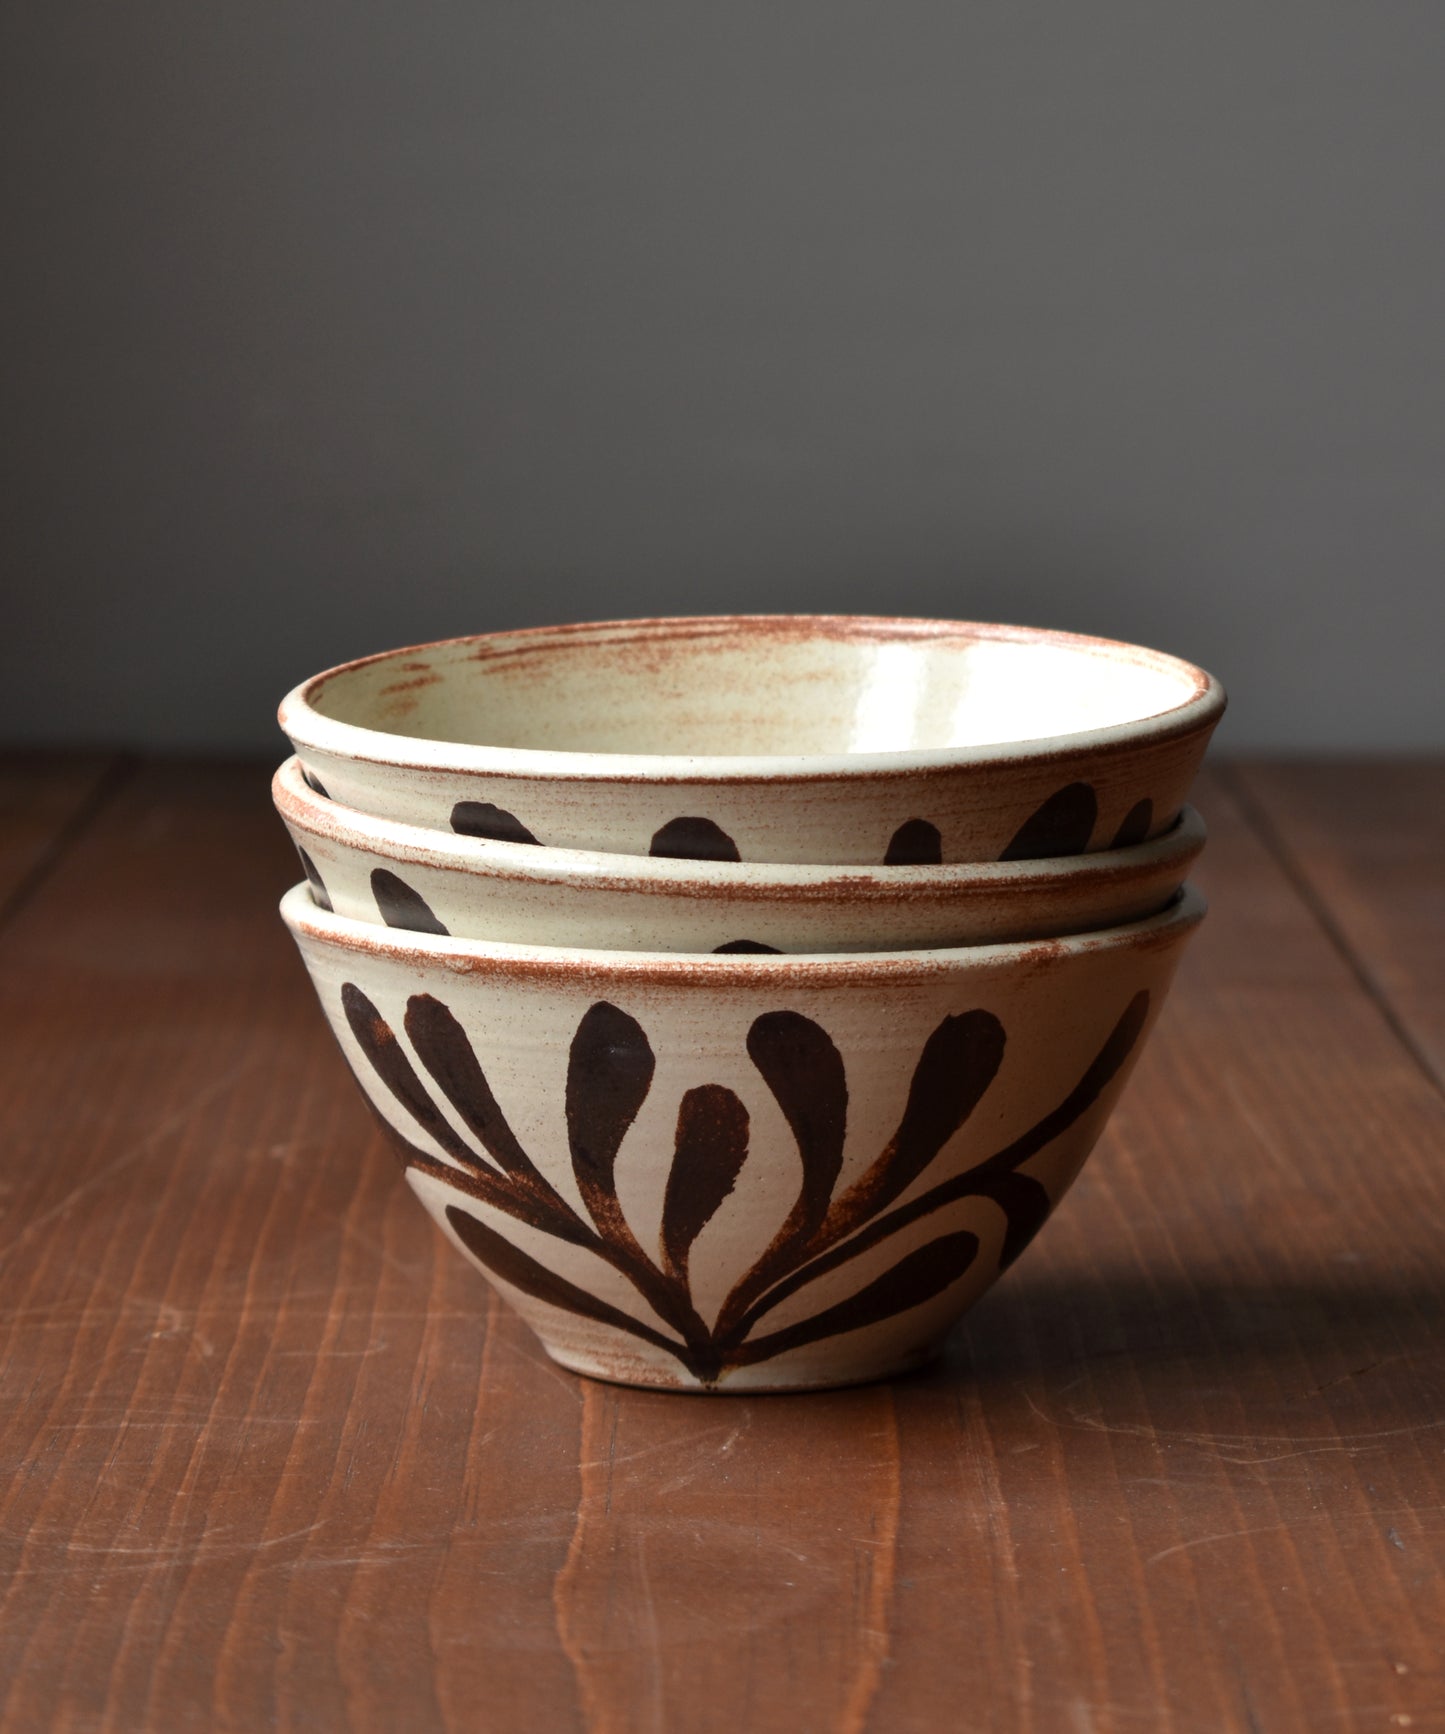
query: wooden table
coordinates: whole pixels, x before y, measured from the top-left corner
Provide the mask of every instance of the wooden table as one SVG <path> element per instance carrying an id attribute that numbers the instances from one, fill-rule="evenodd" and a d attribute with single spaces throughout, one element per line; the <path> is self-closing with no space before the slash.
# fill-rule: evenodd
<path id="1" fill-rule="evenodd" d="M 1213 835 L 1199 880 L 1215 903 L 1160 1028 L 1091 1165 L 1037 1248 L 969 1317 L 940 1369 L 893 1386 L 816 1396 L 692 1399 L 590 1385 L 558 1370 L 434 1231 L 402 1185 L 333 1046 L 274 906 L 296 869 L 257 767 L 13 758 L 0 764 L 0 1097 L 6 1134 L 0 1236 L 0 1687 L 7 1729 L 670 1731 L 1178 1731 L 1445 1728 L 1445 764 L 1223 767 L 1197 791 Z"/>

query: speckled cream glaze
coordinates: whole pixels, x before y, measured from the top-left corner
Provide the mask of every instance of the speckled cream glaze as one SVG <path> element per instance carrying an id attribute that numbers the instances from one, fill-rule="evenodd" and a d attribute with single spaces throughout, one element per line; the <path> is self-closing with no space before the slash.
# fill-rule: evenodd
<path id="1" fill-rule="evenodd" d="M 928 1360 L 958 1317 L 1025 1248 L 1080 1170 L 1143 1046 L 1203 902 L 1187 888 L 1164 915 L 1101 933 L 1023 945 L 839 957 L 746 958 L 552 950 L 399 934 L 320 911 L 303 883 L 281 905 L 343 1052 L 389 1133 L 413 1189 L 446 1235 L 516 1307 L 559 1363 L 593 1377 L 687 1391 L 802 1390 L 886 1377 Z"/>
<path id="2" fill-rule="evenodd" d="M 272 791 L 319 901 L 348 918 L 477 940 L 621 950 L 712 952 L 724 947 L 797 952 L 881 950 L 1019 941 L 1104 928 L 1147 917 L 1170 903 L 1204 844 L 1204 824 L 1190 808 L 1164 837 L 1124 849 L 1048 860 L 846 868 L 626 857 L 448 835 L 360 813 L 314 792 L 293 757 L 277 771 Z"/>
<path id="3" fill-rule="evenodd" d="M 500 815 L 501 835 L 562 847 L 633 854 L 664 853 L 677 825 L 700 822 L 730 857 L 752 862 L 876 865 L 892 859 L 960 862 L 1105 849 L 1164 833 L 1174 822 L 1226 701 L 1217 681 L 1193 665 L 1141 647 L 1076 635 L 978 623 L 843 616 L 731 616 L 549 627 L 406 648 L 323 672 L 284 699 L 279 718 L 310 775 L 338 801 L 383 817 L 445 829 L 459 806 Z"/>

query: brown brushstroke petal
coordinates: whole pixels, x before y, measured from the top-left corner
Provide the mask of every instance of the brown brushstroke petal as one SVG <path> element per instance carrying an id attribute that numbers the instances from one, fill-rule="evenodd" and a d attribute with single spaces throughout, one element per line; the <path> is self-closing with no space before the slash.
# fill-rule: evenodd
<path id="1" fill-rule="evenodd" d="M 313 902 L 326 911 L 333 912 L 333 904 L 322 877 L 314 862 L 306 850 L 298 845 L 298 852 L 305 875 L 309 885 Z"/>
<path id="2" fill-rule="evenodd" d="M 989 1198 L 1002 1210 L 1006 1218 L 1006 1230 L 999 1256 L 999 1271 L 1004 1271 L 1020 1256 L 1046 1221 L 1052 1209 L 1052 1200 L 1043 1185 L 1031 1176 L 1014 1171 L 981 1176 L 977 1184 L 977 1195 Z"/>
<path id="3" fill-rule="evenodd" d="M 301 766 L 301 775 L 304 782 L 313 792 L 325 799 L 330 799 L 328 792 L 320 780 L 310 771 L 306 767 Z"/>
<path id="4" fill-rule="evenodd" d="M 539 845 L 539 839 L 512 813 L 491 803 L 464 801 L 455 804 L 450 815 L 451 829 L 458 834 L 489 840 L 535 845 Z"/>
<path id="5" fill-rule="evenodd" d="M 1147 839 L 1152 825 L 1153 815 L 1152 799 L 1143 798 L 1132 807 L 1121 822 L 1110 843 L 1110 848 L 1115 849 L 1138 846 Z"/>
<path id="6" fill-rule="evenodd" d="M 978 1009 L 945 1018 L 930 1035 L 915 1069 L 903 1115 L 893 1138 L 880 1156 L 830 1211 L 824 1233 L 835 1238 L 890 1204 L 918 1178 L 972 1113 L 995 1077 L 1003 1058 L 1006 1036 L 1002 1025 L 994 1014 Z"/>
<path id="7" fill-rule="evenodd" d="M 364 1088 L 361 1093 L 363 1102 L 386 1139 L 404 1174 L 410 1167 L 417 1166 L 424 1171 L 444 1169 L 448 1177 L 456 1171 L 443 1164 L 412 1142 L 387 1119 Z"/>
<path id="8" fill-rule="evenodd" d="M 421 896 L 398 876 L 387 869 L 373 869 L 370 878 L 372 893 L 384 923 L 391 928 L 448 937 L 448 929 L 441 923 Z"/>
<path id="9" fill-rule="evenodd" d="M 436 1107 L 383 1016 L 359 987 L 348 981 L 340 991 L 345 1017 L 356 1041 L 377 1074 L 396 1100 L 448 1155 L 471 1168 L 479 1167 L 479 1160 Z"/>
<path id="10" fill-rule="evenodd" d="M 713 821 L 702 817 L 678 817 L 668 822 L 654 834 L 649 850 L 649 856 L 691 860 L 740 861 L 740 854 L 734 840 Z"/>
<path id="11" fill-rule="evenodd" d="M 1097 817 L 1097 799 L 1093 786 L 1086 782 L 1075 782 L 1060 789 L 1040 806 L 1021 826 L 998 859 L 1005 861 L 1072 855 L 1084 852 L 1088 846 Z"/>
<path id="12" fill-rule="evenodd" d="M 545 1186 L 533 1162 L 521 1147 L 498 1103 L 467 1035 L 449 1008 L 429 994 L 419 994 L 409 998 L 403 1027 L 423 1065 L 480 1144 L 504 1172 Z"/>
<path id="13" fill-rule="evenodd" d="M 655 1058 L 644 1032 L 636 1020 L 604 1000 L 591 1006 L 579 1024 L 570 1047 L 565 1104 L 571 1158 L 578 1185 L 590 1213 L 604 1233 L 627 1232 L 616 1200 L 614 1168 L 620 1144 L 648 1095 L 655 1069 Z"/>
<path id="14" fill-rule="evenodd" d="M 1063 1102 L 1002 1151 L 980 1166 L 982 1170 L 1014 1169 L 1037 1154 L 1093 1106 L 1135 1049 L 1148 1017 L 1151 997 L 1147 989 L 1135 993 L 1086 1071 Z"/>
<path id="15" fill-rule="evenodd" d="M 614 1169 L 619 1147 L 649 1092 L 656 1063 L 645 1033 L 635 1020 L 608 1002 L 596 1002 L 580 1021 L 570 1048 L 565 1101 L 569 1145 L 574 1173 L 585 1205 L 605 1244 L 605 1256 L 627 1277 L 659 1315 L 686 1340 L 694 1371 L 712 1365 L 710 1334 L 693 1307 L 685 1284 L 675 1273 L 663 1271 L 648 1257 L 626 1220 L 616 1194 Z"/>
<path id="16" fill-rule="evenodd" d="M 720 1338 L 732 1336 L 752 1302 L 806 1254 L 813 1236 L 826 1217 L 841 1166 L 846 1129 L 848 1098 L 845 1067 L 836 1047 L 822 1027 L 801 1014 L 786 1010 L 761 1015 L 750 1028 L 747 1049 L 787 1120 L 798 1147 L 802 1170 L 799 1192 L 789 1214 L 765 1252 L 735 1284 L 719 1312 L 715 1329 Z"/>
<path id="17" fill-rule="evenodd" d="M 684 1276 L 693 1242 L 732 1191 L 748 1153 L 749 1115 L 737 1094 L 722 1086 L 706 1085 L 690 1089 L 683 1098 L 678 1117 L 674 1157 L 665 1192 L 661 1232 L 661 1248 L 666 1267 Z"/>
<path id="18" fill-rule="evenodd" d="M 890 1270 L 847 1299 L 804 1320 L 742 1345 L 726 1357 L 728 1365 L 749 1365 L 815 1342 L 873 1325 L 935 1298 L 967 1273 L 977 1256 L 979 1241 L 973 1233 L 962 1231 L 941 1237 L 907 1255 Z"/>
<path id="19" fill-rule="evenodd" d="M 399 1132 L 367 1098 L 367 1104 L 397 1158 L 404 1173 L 409 1170 L 422 1173 L 461 1194 L 474 1199 L 569 1244 L 581 1246 L 603 1255 L 601 1243 L 592 1228 L 564 1206 L 557 1210 L 532 1193 L 515 1190 L 510 1180 L 478 1166 L 464 1170 L 429 1155 Z"/>
<path id="20" fill-rule="evenodd" d="M 747 1052 L 780 1106 L 796 1141 L 804 1169 L 798 1207 L 809 1231 L 824 1219 L 841 1166 L 847 1119 L 848 1094 L 844 1062 L 831 1038 L 818 1024 L 798 1013 L 787 1010 L 764 1014 L 754 1021 L 747 1036 Z"/>
<path id="21" fill-rule="evenodd" d="M 731 954 L 782 955 L 780 948 L 760 942 L 744 939 L 723 943 L 713 948 L 714 954 Z"/>
<path id="22" fill-rule="evenodd" d="M 547 1304 L 639 1338 L 690 1364 L 685 1346 L 666 1337 L 617 1308 L 555 1274 L 464 1209 L 448 1205 L 445 1212 L 447 1220 L 468 1250 L 486 1269 L 513 1288 Z"/>
<path id="23" fill-rule="evenodd" d="M 942 863 L 942 839 L 938 828 L 926 820 L 915 818 L 904 822 L 893 833 L 884 858 L 885 865 L 933 865 Z"/>

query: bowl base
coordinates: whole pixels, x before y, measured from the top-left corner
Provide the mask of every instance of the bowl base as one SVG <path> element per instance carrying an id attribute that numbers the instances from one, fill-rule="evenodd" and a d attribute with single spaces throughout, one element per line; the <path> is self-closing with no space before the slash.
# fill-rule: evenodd
<path id="1" fill-rule="evenodd" d="M 870 1357 L 845 1370 L 836 1366 L 810 1377 L 805 1370 L 763 1365 L 730 1370 L 715 1382 L 698 1381 L 682 1371 L 630 1355 L 606 1356 L 544 1342 L 543 1346 L 553 1362 L 578 1376 L 605 1384 L 702 1397 L 800 1394 L 861 1386 L 911 1374 L 938 1358 L 943 1348 L 942 1341 L 931 1342 L 885 1358 Z"/>

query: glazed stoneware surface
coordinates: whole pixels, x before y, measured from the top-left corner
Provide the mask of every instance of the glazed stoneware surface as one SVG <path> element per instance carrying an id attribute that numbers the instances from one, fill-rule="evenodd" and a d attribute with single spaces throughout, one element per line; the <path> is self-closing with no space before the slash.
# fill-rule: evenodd
<path id="1" fill-rule="evenodd" d="M 507 841 L 693 859 L 867 865 L 1041 858 L 1123 846 L 1161 834 L 1173 824 L 1226 700 L 1217 682 L 1193 665 L 1137 646 L 1032 629 L 969 623 L 844 617 L 736 616 L 555 627 L 457 640 L 391 652 L 319 674 L 284 699 L 279 719 L 315 783 L 344 804 L 389 818 Z"/>
<path id="2" fill-rule="evenodd" d="M 1027 1246 L 1086 1159 L 1159 1011 L 1182 946 L 1204 912 L 1188 889 L 1166 914 L 1106 933 L 1029 945 L 841 958 L 746 959 L 552 951 L 389 933 L 318 909 L 303 882 L 282 904 L 342 1050 L 390 1134 L 411 1186 L 450 1240 L 488 1276 L 562 1365 L 599 1378 L 689 1391 L 805 1389 L 885 1377 L 927 1361 L 955 1320 Z"/>
<path id="3" fill-rule="evenodd" d="M 1131 848 L 1044 861 L 841 869 L 626 857 L 451 836 L 365 815 L 319 795 L 306 782 L 294 757 L 278 770 L 272 788 L 318 902 L 344 916 L 406 930 L 490 941 L 619 950 L 833 952 L 953 946 L 1031 939 L 1114 926 L 1156 913 L 1171 901 L 1204 843 L 1203 821 L 1189 808 L 1166 836 Z"/>

